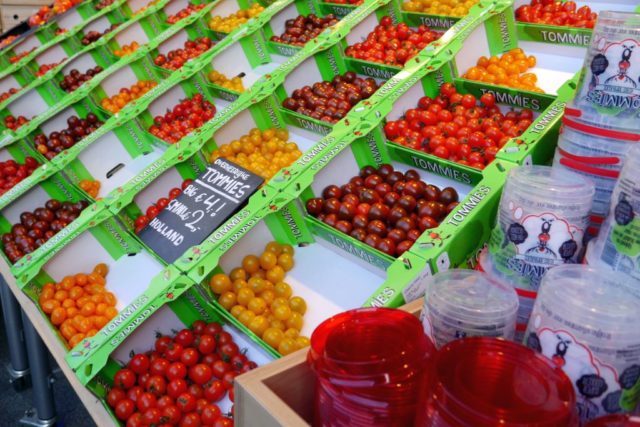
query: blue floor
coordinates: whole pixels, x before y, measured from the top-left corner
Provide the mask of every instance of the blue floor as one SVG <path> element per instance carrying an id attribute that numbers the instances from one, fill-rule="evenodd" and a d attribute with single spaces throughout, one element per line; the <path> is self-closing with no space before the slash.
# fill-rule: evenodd
<path id="1" fill-rule="evenodd" d="M 31 401 L 31 389 L 16 392 L 9 382 L 9 375 L 6 368 L 9 363 L 4 321 L 0 314 L 0 427 L 20 427 L 19 421 L 32 406 Z M 63 375 L 58 375 L 53 387 L 54 396 L 57 413 L 57 426 L 74 427 L 94 427 L 95 424 Z M 51 363 L 55 368 L 55 361 Z"/>

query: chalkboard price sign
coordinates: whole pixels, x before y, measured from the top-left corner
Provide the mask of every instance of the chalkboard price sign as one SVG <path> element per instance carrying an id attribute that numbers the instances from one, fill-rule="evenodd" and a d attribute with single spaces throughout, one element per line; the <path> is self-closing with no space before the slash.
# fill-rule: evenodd
<path id="1" fill-rule="evenodd" d="M 168 263 L 172 263 L 191 247 L 199 244 L 232 215 L 238 211 L 263 182 L 262 178 L 237 165 L 219 157 L 175 199 L 170 201 L 166 208 L 145 227 L 138 236 L 144 242 Z"/>

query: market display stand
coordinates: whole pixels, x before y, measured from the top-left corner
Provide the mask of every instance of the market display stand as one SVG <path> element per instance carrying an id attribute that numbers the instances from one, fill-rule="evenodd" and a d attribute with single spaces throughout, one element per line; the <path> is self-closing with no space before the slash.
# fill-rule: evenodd
<path id="1" fill-rule="evenodd" d="M 27 319 L 40 337 L 42 341 L 53 357 L 71 386 L 90 415 L 98 426 L 113 426 L 113 420 L 109 415 L 105 408 L 95 395 L 91 393 L 89 389 L 82 385 L 65 360 L 65 356 L 46 318 L 42 316 L 33 302 L 29 299 L 27 295 L 18 288 L 15 277 L 10 272 L 10 267 L 4 259 L 0 259 L 0 274 L 4 280 L 8 288 L 15 297 L 23 312 L 23 316 Z M 31 327 L 25 324 L 25 332 L 28 334 L 27 328 Z M 38 378 L 48 381 L 48 375 L 43 378 Z M 14 325 L 6 325 L 8 330 Z"/>
<path id="2" fill-rule="evenodd" d="M 255 420 L 260 420 L 260 427 L 310 427 L 312 423 L 315 377 L 306 360 L 308 349 L 301 350 L 244 374 L 235 380 L 235 426 L 240 427 L 249 427 L 255 424 Z M 419 317 L 423 304 L 423 299 L 419 298 L 399 308 Z"/>

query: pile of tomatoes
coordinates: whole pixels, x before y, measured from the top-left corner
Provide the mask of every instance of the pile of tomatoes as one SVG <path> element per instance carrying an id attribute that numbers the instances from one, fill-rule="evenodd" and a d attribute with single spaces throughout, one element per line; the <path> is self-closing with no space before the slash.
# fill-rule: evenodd
<path id="1" fill-rule="evenodd" d="M 161 116 L 154 117 L 154 123 L 149 129 L 150 133 L 160 139 L 170 144 L 175 144 L 181 139 L 213 118 L 216 112 L 216 108 L 214 104 L 204 99 L 200 93 L 194 95 L 191 99 L 184 99 L 171 110 Z"/>
<path id="2" fill-rule="evenodd" d="M 356 43 L 345 50 L 347 56 L 372 62 L 381 63 L 398 66 L 404 65 L 407 60 L 414 56 L 428 44 L 440 37 L 440 34 L 431 30 L 423 24 L 416 29 L 412 29 L 404 23 L 393 25 L 392 19 L 388 16 L 384 16 L 372 32 L 368 34 L 366 40 L 360 43 Z"/>
<path id="3" fill-rule="evenodd" d="M 201 37 L 194 40 L 187 40 L 184 44 L 184 48 L 171 50 L 166 56 L 163 54 L 158 55 L 154 60 L 154 64 L 163 68 L 174 71 L 180 68 L 188 61 L 199 56 L 206 51 L 211 48 L 213 44 L 212 40 L 207 37 Z"/>
<path id="4" fill-rule="evenodd" d="M 126 427 L 149 426 L 172 426 L 191 427 L 202 426 L 225 427 L 233 426 L 233 419 L 222 414 L 217 403 L 227 396 L 233 401 L 233 383 L 235 377 L 256 367 L 256 363 L 250 360 L 219 323 L 206 323 L 200 320 L 193 323 L 192 328 L 179 331 L 174 337 L 162 336 L 155 341 L 154 349 L 146 353 L 134 355 L 126 366 L 115 374 L 113 387 L 107 395 L 107 403 L 113 408 L 117 418 L 126 422 Z"/>
<path id="5" fill-rule="evenodd" d="M 556 0 L 532 0 L 529 5 L 523 5 L 517 8 L 515 13 L 517 21 L 532 23 L 537 23 L 550 25 L 576 27 L 579 28 L 594 28 L 597 18 L 597 13 L 593 12 L 590 7 L 586 5 L 578 8 L 574 1 L 569 1 L 563 2 Z"/>
<path id="6" fill-rule="evenodd" d="M 0 93 L 0 102 L 2 102 L 9 98 L 17 93 L 21 89 L 15 88 L 10 88 L 10 89 L 2 93 Z"/>
<path id="7" fill-rule="evenodd" d="M 93 336 L 112 319 L 119 313 L 116 308 L 117 300 L 114 294 L 106 289 L 106 277 L 108 273 L 108 267 L 104 264 L 97 264 L 91 272 L 86 274 L 82 273 L 66 276 L 58 283 L 48 283 L 43 286 L 39 298 L 39 304 L 44 313 L 48 315 L 51 322 L 59 331 L 68 347 L 72 348 L 85 338 Z"/>
<path id="8" fill-rule="evenodd" d="M 244 325 L 282 355 L 286 355 L 308 346 L 310 342 L 308 337 L 300 335 L 304 322 L 304 315 L 307 309 L 307 303 L 303 298 L 293 295 L 293 289 L 285 280 L 286 273 L 294 267 L 294 251 L 293 246 L 272 241 L 267 244 L 262 254 L 258 256 L 251 254 L 245 256 L 240 266 L 232 269 L 228 274 L 220 273 L 212 276 L 209 283 L 211 289 L 216 295 L 219 304 Z"/>
<path id="9" fill-rule="evenodd" d="M 19 182 L 31 175 L 36 168 L 38 168 L 39 164 L 35 158 L 27 156 L 22 164 L 19 163 L 12 159 L 9 159 L 5 161 L 0 161 L 0 195 L 5 193 Z"/>
<path id="10" fill-rule="evenodd" d="M 495 158 L 497 152 L 511 138 L 521 135 L 532 124 L 533 114 L 531 110 L 512 111 L 502 113 L 496 103 L 495 98 L 490 92 L 482 95 L 479 106 L 475 96 L 468 94 L 464 95 L 457 92 L 455 86 L 447 82 L 440 88 L 440 95 L 435 98 L 421 97 L 416 108 L 407 110 L 402 119 L 387 122 L 384 128 L 387 139 L 395 143 L 478 169 L 482 169 Z"/>
<path id="11" fill-rule="evenodd" d="M 471 67 L 462 77 L 470 80 L 477 81 L 540 93 L 545 93 L 542 89 L 537 86 L 538 79 L 536 74 L 528 71 L 536 66 L 537 61 L 535 56 L 527 56 L 521 48 L 515 48 L 499 56 L 490 56 L 492 57 L 481 56 L 477 61 L 476 65 Z"/>
<path id="12" fill-rule="evenodd" d="M 134 225 L 136 234 L 141 232 L 144 227 L 164 209 L 167 207 L 170 201 L 176 198 L 191 184 L 192 180 L 190 178 L 183 181 L 181 188 L 174 187 L 170 190 L 167 197 L 159 198 L 155 204 L 148 207 L 145 213 L 138 216 L 135 221 Z"/>
<path id="13" fill-rule="evenodd" d="M 29 121 L 25 116 L 21 115 L 20 114 L 17 118 L 13 115 L 9 115 L 4 118 L 4 123 L 5 127 L 13 131 L 17 130 L 20 127 L 25 124 L 29 122 Z"/>
<path id="14" fill-rule="evenodd" d="M 187 6 L 179 11 L 175 14 L 168 17 L 166 21 L 169 24 L 174 24 L 183 19 L 189 16 L 193 13 L 199 11 L 205 7 L 205 4 L 188 4 Z"/>
<path id="15" fill-rule="evenodd" d="M 52 69 L 56 67 L 66 60 L 66 57 L 56 63 L 46 64 L 41 64 L 36 72 L 36 77 L 40 77 L 44 75 Z"/>
<path id="16" fill-rule="evenodd" d="M 407 251 L 425 230 L 437 227 L 458 204 L 459 196 L 456 190 L 451 187 L 441 188 L 422 181 L 417 170 L 410 169 L 403 173 L 393 168 L 391 164 L 384 164 L 376 169 L 371 166 L 366 166 L 355 176 L 342 186 L 330 185 L 324 188 L 320 197 L 308 199 L 306 207 L 308 213 L 329 226 L 390 256 L 397 257 Z"/>
<path id="17" fill-rule="evenodd" d="M 36 49 L 35 47 L 27 51 L 25 51 L 10 58 L 9 59 L 10 63 L 13 64 L 14 64 L 20 61 L 20 60 L 28 55 Z"/>

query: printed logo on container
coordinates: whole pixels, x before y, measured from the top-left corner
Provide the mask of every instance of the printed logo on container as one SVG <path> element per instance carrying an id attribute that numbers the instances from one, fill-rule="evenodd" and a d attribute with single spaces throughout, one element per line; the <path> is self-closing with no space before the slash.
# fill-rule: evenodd
<path id="1" fill-rule="evenodd" d="M 499 248 L 495 248 L 496 241 L 492 241 L 493 248 L 491 252 L 502 252 L 511 244 L 513 253 L 506 261 L 506 268 L 530 279 L 534 289 L 538 288 L 541 279 L 548 269 L 557 265 L 573 262 L 579 248 L 578 239 L 582 237 L 583 230 L 574 226 L 564 219 L 549 212 L 523 216 L 523 209 L 510 202 L 509 209 L 512 213 L 512 221 L 500 225 L 506 231 Z"/>
<path id="2" fill-rule="evenodd" d="M 596 43 L 599 53 L 593 57 L 589 66 L 591 75 L 585 100 L 597 107 L 618 111 L 640 108 L 640 45 L 634 39 L 626 39 L 620 42 L 609 43 L 603 38 Z"/>
<path id="3" fill-rule="evenodd" d="M 634 364 L 625 368 L 620 376 L 614 367 L 601 362 L 592 352 L 589 347 L 575 338 L 570 332 L 563 330 L 554 330 L 547 328 L 540 328 L 541 316 L 537 315 L 534 321 L 536 332 L 531 332 L 527 339 L 526 345 L 551 359 L 555 365 L 562 369 L 570 379 L 576 391 L 576 396 L 578 412 L 582 421 L 588 421 L 600 416 L 627 411 L 634 408 L 637 401 L 640 375 L 640 365 Z"/>

